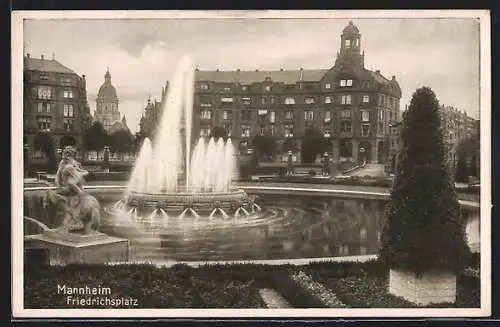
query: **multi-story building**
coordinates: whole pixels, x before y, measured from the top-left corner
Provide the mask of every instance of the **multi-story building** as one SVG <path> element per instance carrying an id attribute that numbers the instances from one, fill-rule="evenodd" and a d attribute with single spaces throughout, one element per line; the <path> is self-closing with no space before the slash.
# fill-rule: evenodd
<path id="1" fill-rule="evenodd" d="M 24 89 L 23 116 L 24 144 L 34 157 L 43 157 L 47 155 L 41 151 L 42 143 L 52 140 L 52 146 L 43 145 L 44 148 L 60 149 L 67 145 L 72 145 L 80 148 L 82 143 L 82 131 L 85 127 L 84 124 L 89 122 L 90 110 L 87 104 L 86 83 L 85 75 L 79 75 L 53 58 L 48 60 L 42 55 L 40 59 L 33 58 L 28 53 L 24 59 Z"/>
<path id="2" fill-rule="evenodd" d="M 371 71 L 364 67 L 364 53 L 361 49 L 361 35 L 358 28 L 351 21 L 340 35 L 340 49 L 333 67 L 325 69 L 306 70 L 301 68 L 297 70 L 251 71 L 236 70 L 232 71 L 210 71 L 196 70 L 193 124 L 193 135 L 208 136 L 216 126 L 224 128 L 233 140 L 233 144 L 239 144 L 241 154 L 252 149 L 252 138 L 257 135 L 270 135 L 281 145 L 288 138 L 295 138 L 298 145 L 297 155 L 300 161 L 300 151 L 303 137 L 307 128 L 314 128 L 320 131 L 332 144 L 330 153 L 334 162 L 366 160 L 370 162 L 384 162 L 388 160 L 387 143 L 391 124 L 399 121 L 401 90 L 395 76 L 388 78 L 384 77 L 379 70 Z"/>
<path id="3" fill-rule="evenodd" d="M 105 74 L 104 78 L 104 82 L 99 89 L 98 94 L 96 101 L 96 108 L 94 116 L 97 121 L 101 122 L 105 130 L 108 131 L 116 122 L 120 122 L 121 116 L 118 106 L 119 105 L 119 101 L 115 87 L 111 84 L 111 75 L 108 68 Z"/>
<path id="4" fill-rule="evenodd" d="M 467 113 L 451 106 L 446 106 L 442 105 L 440 111 L 441 121 L 441 125 L 443 133 L 443 140 L 445 148 L 445 156 L 450 168 L 453 170 L 456 166 L 458 159 L 458 147 L 461 141 L 472 137 L 478 135 L 479 131 L 479 121 L 467 115 Z"/>
<path id="5" fill-rule="evenodd" d="M 157 126 L 161 118 L 162 110 L 163 106 L 161 105 L 165 102 L 167 91 L 169 86 L 169 82 L 167 81 L 165 86 L 162 88 L 161 99 L 160 101 L 148 99 L 148 103 L 144 110 L 144 112 L 140 120 L 140 134 L 145 137 L 153 138 L 155 134 Z"/>

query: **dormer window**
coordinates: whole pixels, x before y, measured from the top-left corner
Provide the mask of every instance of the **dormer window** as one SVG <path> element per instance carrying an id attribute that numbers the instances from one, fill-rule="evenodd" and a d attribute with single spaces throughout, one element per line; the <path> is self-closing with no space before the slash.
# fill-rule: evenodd
<path id="1" fill-rule="evenodd" d="M 346 48 L 350 48 L 351 44 L 351 40 L 347 39 L 346 41 L 345 39 L 345 46 Z"/>
<path id="2" fill-rule="evenodd" d="M 271 91 L 271 86 L 267 85 L 266 87 L 265 85 L 265 91 L 267 91 L 267 92 Z"/>
<path id="3" fill-rule="evenodd" d="M 324 87 L 326 88 L 324 89 L 331 89 L 331 83 L 325 83 Z"/>
<path id="4" fill-rule="evenodd" d="M 340 80 L 340 84 L 339 82 L 340 87 L 349 87 L 353 85 L 353 80 L 351 79 L 344 79 Z"/>
<path id="5" fill-rule="evenodd" d="M 354 41 L 354 45 L 357 47 L 359 47 L 359 39 L 355 39 Z"/>
<path id="6" fill-rule="evenodd" d="M 224 87 L 223 91 L 224 89 L 224 92 L 230 92 L 231 88 L 230 90 L 230 87 Z"/>

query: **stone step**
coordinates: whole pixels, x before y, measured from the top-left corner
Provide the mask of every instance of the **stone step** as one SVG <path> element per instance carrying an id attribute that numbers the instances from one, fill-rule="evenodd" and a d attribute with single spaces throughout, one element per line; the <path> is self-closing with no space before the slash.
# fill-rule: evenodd
<path id="1" fill-rule="evenodd" d="M 263 300 L 266 304 L 268 308 L 274 309 L 281 308 L 292 308 L 292 306 L 275 290 L 271 288 L 266 288 L 262 289 L 259 289 L 259 293 Z"/>

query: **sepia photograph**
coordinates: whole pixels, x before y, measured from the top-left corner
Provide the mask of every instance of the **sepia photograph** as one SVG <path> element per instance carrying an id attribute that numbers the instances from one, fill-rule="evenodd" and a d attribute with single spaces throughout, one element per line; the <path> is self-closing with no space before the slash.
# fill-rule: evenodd
<path id="1" fill-rule="evenodd" d="M 14 318 L 96 317 L 475 317 L 491 315 L 491 155 L 490 16 L 487 10 L 159 11 L 13 11 L 12 16 L 12 305 Z"/>

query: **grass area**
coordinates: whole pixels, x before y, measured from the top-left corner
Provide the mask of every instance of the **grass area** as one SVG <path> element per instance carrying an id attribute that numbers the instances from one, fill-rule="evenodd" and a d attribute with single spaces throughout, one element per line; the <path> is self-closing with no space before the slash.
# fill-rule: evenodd
<path id="1" fill-rule="evenodd" d="M 325 262 L 300 266 L 284 265 L 278 266 L 250 264 L 207 265 L 196 268 L 185 265 L 176 265 L 169 268 L 150 265 L 119 265 L 115 266 L 97 265 L 70 265 L 65 267 L 47 266 L 32 267 L 25 266 L 25 308 L 76 308 L 68 303 L 66 296 L 58 293 L 58 285 L 65 285 L 69 287 L 109 287 L 111 291 L 110 298 L 137 298 L 138 308 L 266 308 L 258 290 L 262 288 L 270 288 L 275 290 L 294 308 L 317 308 L 332 307 L 332 301 L 321 297 L 331 292 L 348 307 L 372 307 L 387 308 L 416 306 L 387 293 L 387 269 L 378 262 L 354 263 Z M 471 277 L 459 277 L 458 282 L 458 298 L 453 307 L 479 307 L 479 279 Z M 297 278 L 303 272 L 311 276 L 315 287 L 304 287 L 304 278 Z M 315 295 L 313 290 L 322 288 L 322 294 Z M 93 306 L 97 308 L 108 308 L 112 306 Z"/>

